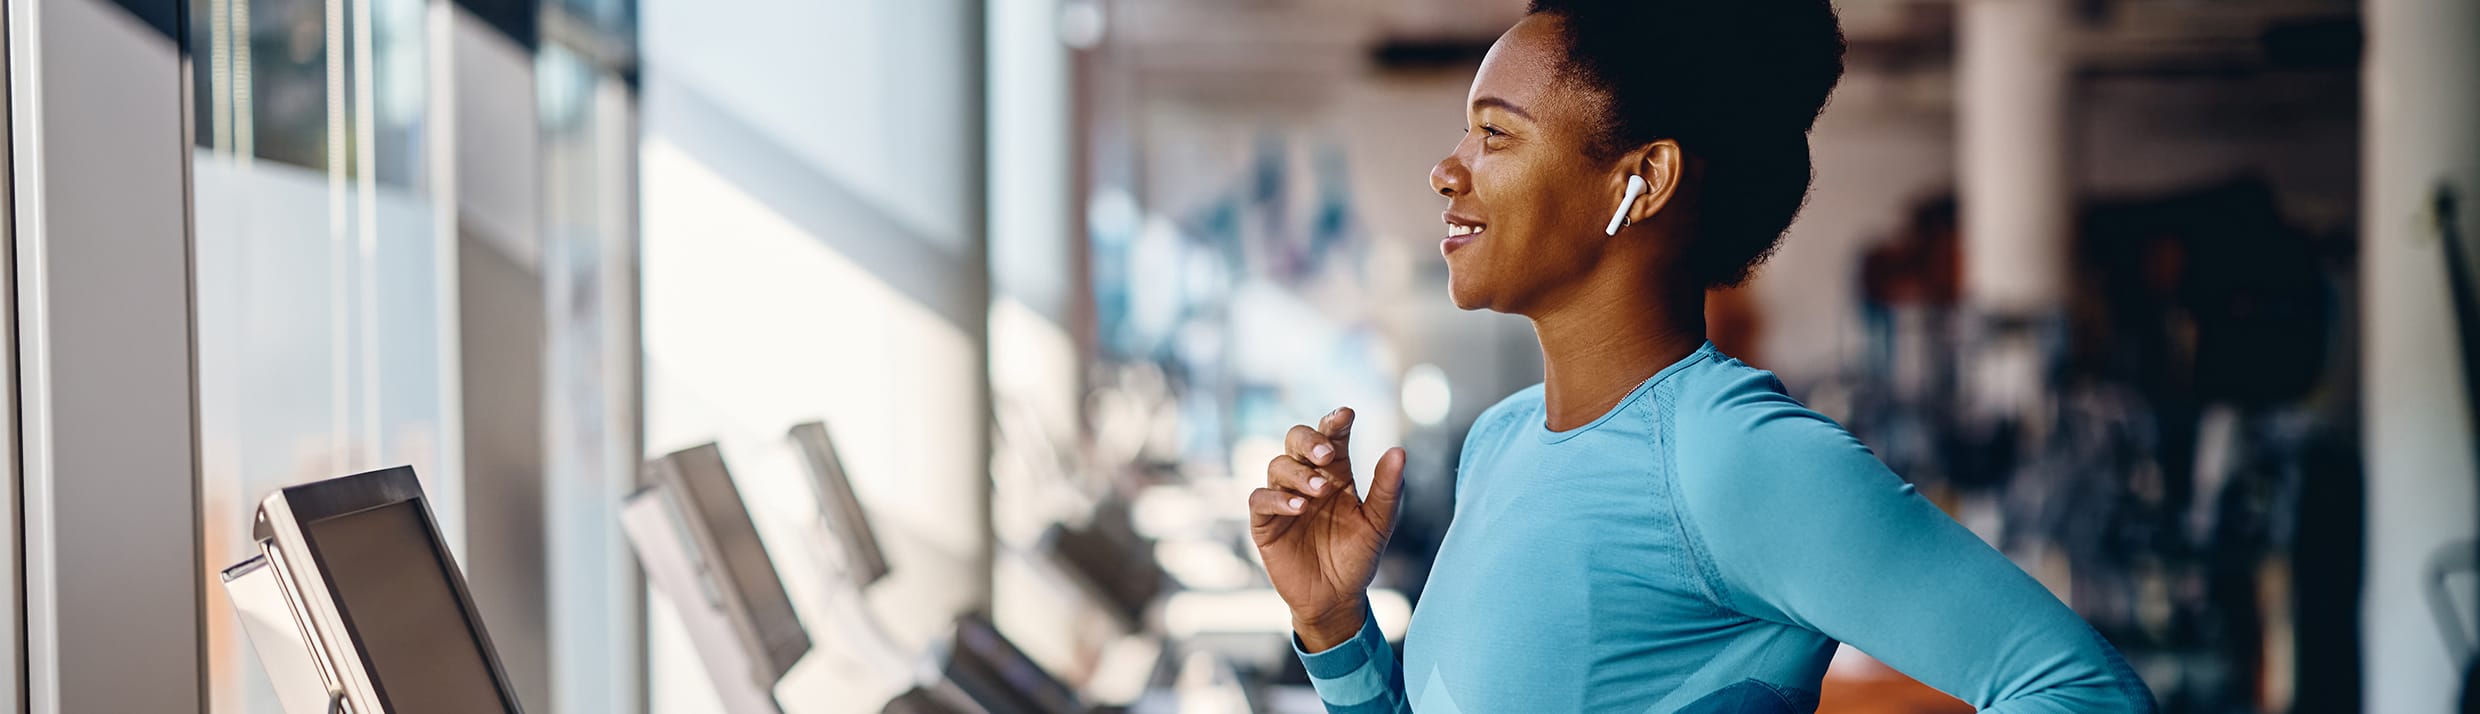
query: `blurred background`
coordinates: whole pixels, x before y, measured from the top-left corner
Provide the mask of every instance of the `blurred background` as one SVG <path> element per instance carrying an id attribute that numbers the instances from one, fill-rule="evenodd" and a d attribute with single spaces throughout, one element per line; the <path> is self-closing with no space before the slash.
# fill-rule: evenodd
<path id="1" fill-rule="evenodd" d="M 616 517 L 646 457 L 716 441 L 817 645 L 777 688 L 786 712 L 878 711 L 906 662 L 854 641 L 926 649 L 960 613 L 982 612 L 1042 670 L 1097 706 L 1188 712 L 1316 710 L 1246 531 L 1245 501 L 1287 428 L 1346 404 L 1359 410 L 1356 450 L 1409 449 L 1403 524 L 1381 566 L 1378 621 L 1398 639 L 1450 519 L 1457 449 L 1482 409 L 1542 377 L 1528 323 L 1449 305 L 1429 168 L 1459 140 L 1468 81 L 1491 42 L 1525 10 L 1513 0 L 7 0 L 12 323 L 9 523 L 10 701 L 33 711 L 279 711 L 212 574 L 252 553 L 251 510 L 274 487 L 391 465 L 415 465 L 526 707 L 541 712 L 721 711 L 681 625 L 641 576 Z M 1779 253 L 1748 286 L 1711 296 L 1711 339 L 1852 430 L 1931 499 L 2051 588 L 2125 653 L 2168 713 L 2470 712 L 2480 634 L 2480 446 L 2473 434 L 2480 318 L 2472 200 L 2480 195 L 2480 6 L 2466 0 L 1836 0 L 1850 44 L 1847 73 L 1814 131 L 1815 190 Z M 892 568 L 860 594 L 875 633 L 838 629 L 837 552 L 805 537 L 816 503 L 786 428 L 824 421 Z M 1847 648 L 1829 673 L 1821 712 L 1933 713 L 1971 710 Z"/>

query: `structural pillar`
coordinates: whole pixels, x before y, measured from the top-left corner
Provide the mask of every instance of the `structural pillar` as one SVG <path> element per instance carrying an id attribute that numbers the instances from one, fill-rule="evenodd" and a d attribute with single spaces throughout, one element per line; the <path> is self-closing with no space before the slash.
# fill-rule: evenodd
<path id="1" fill-rule="evenodd" d="M 1982 311 L 2016 315 L 2046 313 L 2059 307 L 2065 297 L 2072 221 L 2072 196 L 2066 100 L 2071 61 L 2065 48 L 2069 24 L 2062 0 L 1966 0 L 1960 6 L 1959 53 L 1960 208 L 1965 301 Z"/>
<path id="2" fill-rule="evenodd" d="M 1958 350 L 1963 407 L 1982 419 L 2029 420 L 2040 414 L 2048 331 L 2066 298 L 2073 216 L 2067 105 L 2071 60 L 2067 50 L 2068 16 L 2065 0 L 1964 0 L 1959 7 L 1958 105 L 1962 290 L 1967 318 L 1978 318 Z"/>
<path id="3" fill-rule="evenodd" d="M 2455 652 L 2427 602 L 2431 563 L 2453 544 L 2470 542 L 2480 521 L 2480 464 L 2475 464 L 2473 404 L 2464 366 L 2458 331 L 2480 327 L 2457 324 L 2443 238 L 2459 233 L 2467 257 L 2480 232 L 2480 100 L 2480 4 L 2464 0 L 2372 0 L 2364 6 L 2367 46 L 2364 63 L 2360 281 L 2362 313 L 2363 444 L 2368 506 L 2365 572 L 2361 617 L 2365 712 L 2452 711 L 2462 683 L 2466 652 Z M 2439 195 L 2452 195 L 2460 225 L 2449 229 L 2439 209 Z M 2464 597 L 2454 604 L 2466 628 L 2476 614 L 2472 601 Z"/>

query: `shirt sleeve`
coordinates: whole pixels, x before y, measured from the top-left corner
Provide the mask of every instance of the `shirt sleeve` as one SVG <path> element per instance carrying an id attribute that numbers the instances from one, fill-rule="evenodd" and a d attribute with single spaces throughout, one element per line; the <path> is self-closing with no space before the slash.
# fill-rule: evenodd
<path id="1" fill-rule="evenodd" d="M 1314 653 L 1306 651 L 1296 634 L 1292 638 L 1292 646 L 1304 665 L 1312 684 L 1330 714 L 1394 714 L 1410 712 L 1396 654 L 1378 627 L 1373 613 L 1364 610 L 1364 626 L 1350 639 L 1329 649 Z"/>
<path id="2" fill-rule="evenodd" d="M 1746 616 L 1807 628 L 1856 647 L 1896 669 L 1991 714 L 2154 712 L 2154 698 L 2115 649 L 2033 578 L 1915 492 L 1838 424 L 1802 407 L 1775 388 L 1739 390 L 1709 416 L 1682 421 L 1676 444 L 1682 495 L 1706 553 L 1706 573 L 1721 604 Z"/>

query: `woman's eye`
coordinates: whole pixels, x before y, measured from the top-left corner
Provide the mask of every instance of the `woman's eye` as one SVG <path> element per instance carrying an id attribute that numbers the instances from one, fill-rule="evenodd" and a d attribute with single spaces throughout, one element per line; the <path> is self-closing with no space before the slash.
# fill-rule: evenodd
<path id="1" fill-rule="evenodd" d="M 1493 126 L 1485 125 L 1482 128 L 1487 135 L 1492 136 L 1504 136 L 1506 133 Z"/>

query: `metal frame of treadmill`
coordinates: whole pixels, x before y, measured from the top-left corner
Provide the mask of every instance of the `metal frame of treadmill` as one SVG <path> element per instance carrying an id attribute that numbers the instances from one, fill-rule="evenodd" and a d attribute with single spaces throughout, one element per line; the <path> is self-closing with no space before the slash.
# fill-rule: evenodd
<path id="1" fill-rule="evenodd" d="M 844 555 L 845 576 L 855 588 L 866 587 L 892 572 L 883 549 L 849 479 L 828 431 L 823 423 L 814 421 L 796 425 L 789 430 L 788 436 L 802 456 L 816 492 L 820 514 L 833 531 Z"/>
<path id="2" fill-rule="evenodd" d="M 795 608 L 795 627 L 802 636 L 799 650 L 782 659 L 770 650 L 747 595 L 725 569 L 731 566 L 688 483 L 694 477 L 682 462 L 683 457 L 711 455 L 719 468 L 704 477 L 722 478 L 734 494 L 738 491 L 718 446 L 709 442 L 646 461 L 642 489 L 627 499 L 621 512 L 622 525 L 650 585 L 670 599 L 727 711 L 737 714 L 777 714 L 782 710 L 773 695 L 773 685 L 814 646 Z M 784 587 L 771 553 L 764 553 L 768 573 L 779 589 Z M 727 505 L 746 514 L 746 505 L 737 501 Z"/>

